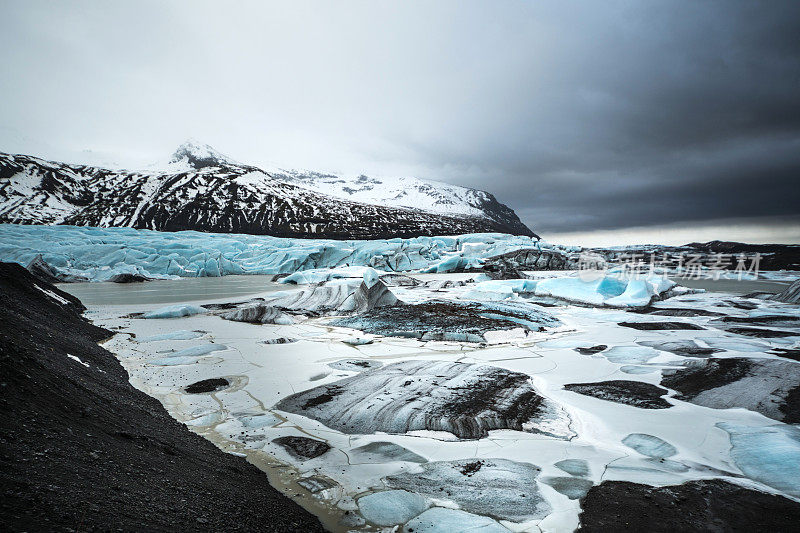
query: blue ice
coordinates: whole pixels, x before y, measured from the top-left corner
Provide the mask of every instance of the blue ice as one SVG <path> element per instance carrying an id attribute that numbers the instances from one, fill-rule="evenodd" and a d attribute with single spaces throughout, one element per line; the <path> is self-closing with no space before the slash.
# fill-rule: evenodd
<path id="1" fill-rule="evenodd" d="M 800 427 L 782 424 L 763 427 L 749 426 L 726 422 L 720 422 L 715 425 L 729 433 L 731 444 L 731 457 L 744 474 L 750 478 L 793 496 L 800 497 Z"/>
<path id="2" fill-rule="evenodd" d="M 183 304 L 178 304 L 164 307 L 144 313 L 143 318 L 148 319 L 154 319 L 177 318 L 206 313 L 207 310 L 198 306 Z"/>

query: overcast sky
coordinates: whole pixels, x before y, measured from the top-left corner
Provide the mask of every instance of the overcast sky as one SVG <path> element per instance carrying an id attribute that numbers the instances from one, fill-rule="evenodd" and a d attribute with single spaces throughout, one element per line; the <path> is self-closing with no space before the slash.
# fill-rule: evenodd
<path id="1" fill-rule="evenodd" d="M 544 235 L 638 227 L 735 227 L 749 223 L 800 236 L 800 2 L 666 1 L 541 2 L 379 2 L 44 2 L 0 0 L 0 151 L 24 151 L 52 157 L 88 150 L 117 157 L 121 162 L 165 159 L 185 138 L 194 137 L 243 162 L 273 166 L 380 175 L 409 175 L 486 189 L 513 208 L 533 230 Z"/>

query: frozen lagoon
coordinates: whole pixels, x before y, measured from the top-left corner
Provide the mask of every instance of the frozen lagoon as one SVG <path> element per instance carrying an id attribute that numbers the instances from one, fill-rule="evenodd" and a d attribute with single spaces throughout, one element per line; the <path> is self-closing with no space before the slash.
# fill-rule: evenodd
<path id="1" fill-rule="evenodd" d="M 379 529 L 399 520 L 428 527 L 481 526 L 488 530 L 537 531 L 572 531 L 578 524 L 580 491 L 606 480 L 623 480 L 666 486 L 692 479 L 720 478 L 798 499 L 790 481 L 775 463 L 798 457 L 790 432 L 775 432 L 776 421 L 744 408 L 714 409 L 675 399 L 672 390 L 664 397 L 671 407 L 654 411 L 566 390 L 564 385 L 619 380 L 659 385 L 662 371 L 680 368 L 689 358 L 648 347 L 664 341 L 694 341 L 699 347 L 724 346 L 718 357 L 751 357 L 786 360 L 770 353 L 773 348 L 796 349 L 800 336 L 766 339 L 731 334 L 713 325 L 714 316 L 667 318 L 697 325 L 703 330 L 641 330 L 620 326 L 620 322 L 666 320 L 661 316 L 560 304 L 543 308 L 564 325 L 541 333 L 506 331 L 487 336 L 488 344 L 434 341 L 370 335 L 371 344 L 352 345 L 342 342 L 363 333 L 329 325 L 335 317 L 308 317 L 293 325 L 255 325 L 224 320 L 212 312 L 171 319 L 141 319 L 132 314 L 178 303 L 190 305 L 236 302 L 298 288 L 269 282 L 265 276 L 249 276 L 236 293 L 225 293 L 225 277 L 159 282 L 174 283 L 175 292 L 150 291 L 148 285 L 76 284 L 62 286 L 85 299 L 92 320 L 121 333 L 106 344 L 123 362 L 135 386 L 160 399 L 171 414 L 230 453 L 243 454 L 267 472 L 273 484 L 320 516 L 331 530 Z M 333 386 L 366 370 L 411 360 L 485 365 L 527 375 L 534 390 L 565 411 L 574 437 L 568 438 L 508 429 L 491 430 L 485 438 L 463 439 L 442 431 L 413 431 L 405 434 L 343 433 L 309 417 L 275 408 L 283 398 L 321 386 Z M 432 487 L 414 486 L 415 475 L 431 467 L 482 470 L 481 479 L 510 479 L 514 486 L 535 486 L 539 498 L 533 510 L 495 516 L 470 497 L 472 475 L 448 481 L 452 494 L 432 495 Z M 655 304 L 659 309 L 696 309 L 744 318 L 757 314 L 799 317 L 797 306 L 739 299 L 725 292 L 681 295 Z M 401 300 L 418 303 L 432 298 L 459 301 L 474 284 L 444 288 L 391 287 Z M 732 449 L 731 427 L 760 436 L 759 446 L 768 449 L 775 434 L 775 453 L 767 456 L 765 466 L 753 465 L 746 448 Z M 300 437 L 324 443 L 330 449 L 304 461 L 273 442 L 280 437 Z M 185 387 L 200 380 L 224 378 L 230 385 L 209 394 L 188 394 Z M 648 349 L 654 356 L 634 363 L 603 355 L 616 349 Z M 213 343 L 222 349 L 183 357 L 180 365 L 160 366 L 159 361 Z M 565 460 L 587 466 L 572 483 L 564 481 Z M 424 274 L 421 281 L 470 280 L 468 275 Z M 518 473 L 506 464 L 534 465 L 536 475 Z M 593 355 L 582 355 L 575 347 L 607 346 Z M 379 503 L 404 511 L 381 515 Z M 276 338 L 298 339 L 286 344 L 264 344 Z M 497 492 L 497 506 L 515 504 Z M 755 308 L 746 311 L 732 304 L 742 301 Z M 631 365 L 651 372 L 629 373 Z M 398 491 L 396 479 L 408 479 Z M 798 328 L 782 328 L 799 334 Z"/>

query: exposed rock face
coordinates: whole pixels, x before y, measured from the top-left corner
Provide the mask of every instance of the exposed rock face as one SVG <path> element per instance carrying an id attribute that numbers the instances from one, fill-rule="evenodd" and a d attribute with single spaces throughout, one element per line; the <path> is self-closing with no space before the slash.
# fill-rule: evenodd
<path id="1" fill-rule="evenodd" d="M 769 359 L 741 358 L 712 358 L 705 360 L 695 360 L 684 363 L 686 369 L 676 370 L 665 370 L 662 384 L 679 392 L 678 398 L 695 404 L 713 408 L 723 409 L 740 407 L 758 412 L 770 418 L 788 423 L 800 423 L 800 365 L 794 362 Z"/>
<path id="2" fill-rule="evenodd" d="M 278 444 L 284 448 L 294 457 L 301 460 L 311 459 L 320 456 L 328 451 L 330 447 L 326 442 L 301 436 L 285 436 L 274 439 L 272 442 Z"/>
<path id="3" fill-rule="evenodd" d="M 781 292 L 771 297 L 771 299 L 787 303 L 793 303 L 795 304 L 800 303 L 800 279 L 793 282 L 788 288 Z"/>
<path id="4" fill-rule="evenodd" d="M 349 239 L 371 239 L 492 232 L 531 236 L 536 235 L 521 222 L 514 212 L 487 193 L 475 191 L 486 198 L 468 213 L 441 213 L 412 208 L 361 202 L 337 198 L 287 182 L 287 176 L 266 172 L 255 167 L 236 163 L 205 147 L 184 146 L 174 155 L 175 162 L 186 164 L 164 172 L 134 172 L 52 162 L 29 156 L 0 154 L 0 175 L 4 179 L 0 191 L 0 223 L 49 224 L 108 227 L 120 226 L 167 231 L 192 230 L 225 233 L 243 233 L 289 237 Z"/>
<path id="5" fill-rule="evenodd" d="M 332 325 L 357 329 L 369 333 L 390 336 L 408 336 L 430 340 L 451 340 L 471 342 L 481 342 L 485 333 L 489 331 L 521 328 L 531 331 L 544 331 L 545 327 L 553 327 L 561 324 L 557 319 L 529 305 L 510 303 L 431 301 L 422 304 L 375 308 L 361 315 L 335 320 Z"/>
<path id="6" fill-rule="evenodd" d="M 293 319 L 288 315 L 270 305 L 263 303 L 255 303 L 242 307 L 221 315 L 221 317 L 227 320 L 259 324 L 276 324 L 285 325 L 294 323 Z"/>
<path id="7" fill-rule="evenodd" d="M 681 485 L 658 487 L 622 481 L 606 481 L 590 489 L 581 506 L 583 510 L 578 531 L 589 533 L 623 532 L 638 533 L 644 531 L 656 533 L 727 531 L 795 531 L 800 515 L 800 504 L 787 498 L 748 489 L 723 480 L 701 480 L 687 482 Z"/>
<path id="8" fill-rule="evenodd" d="M 389 487 L 408 490 L 438 499 L 450 500 L 466 511 L 503 520 L 522 521 L 544 517 L 552 511 L 549 503 L 541 496 L 536 481 L 541 469 L 533 464 L 517 462 L 504 459 L 461 459 L 463 460 L 431 462 L 423 464 L 421 473 L 403 473 L 385 477 L 384 480 Z"/>
<path id="9" fill-rule="evenodd" d="M 661 397 L 669 392 L 662 387 L 638 381 L 613 380 L 602 382 L 592 383 L 570 384 L 564 385 L 564 389 L 605 400 L 647 409 L 665 409 L 673 406 Z"/>
<path id="10" fill-rule="evenodd" d="M 271 487 L 265 474 L 241 458 L 226 453 L 170 416 L 159 401 L 134 388 L 116 357 L 96 343 L 114 334 L 91 324 L 76 312 L 84 308 L 76 298 L 33 276 L 19 264 L 0 264 L 0 375 L 3 381 L 0 423 L 1 472 L 0 527 L 5 531 L 106 531 L 113 528 L 128 531 L 230 531 L 324 531 L 316 518 Z"/>
<path id="11" fill-rule="evenodd" d="M 559 406 L 538 394 L 533 388 L 527 375 L 491 366 L 437 361 L 408 360 L 365 371 L 355 376 L 289 396 L 276 405 L 276 409 L 305 416 L 319 421 L 331 428 L 349 434 L 366 434 L 380 432 L 399 434 L 419 430 L 447 431 L 463 439 L 484 438 L 492 429 L 512 429 L 520 431 L 538 432 L 558 437 L 570 437 L 569 419 Z"/>

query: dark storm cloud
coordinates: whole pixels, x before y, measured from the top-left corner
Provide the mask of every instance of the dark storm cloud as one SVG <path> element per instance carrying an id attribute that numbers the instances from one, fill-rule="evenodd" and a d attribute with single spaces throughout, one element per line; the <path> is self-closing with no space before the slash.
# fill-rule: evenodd
<path id="1" fill-rule="evenodd" d="M 228 4 L 206 2 L 140 3 L 4 3 L 0 20 L 0 58 L 11 76 L 0 77 L 1 125 L 58 146 L 160 155 L 191 134 L 246 162 L 378 174 L 409 174 L 490 190 L 539 233 L 616 228 L 687 221 L 800 214 L 800 2 L 673 1 L 658 2 L 323 2 Z"/>

